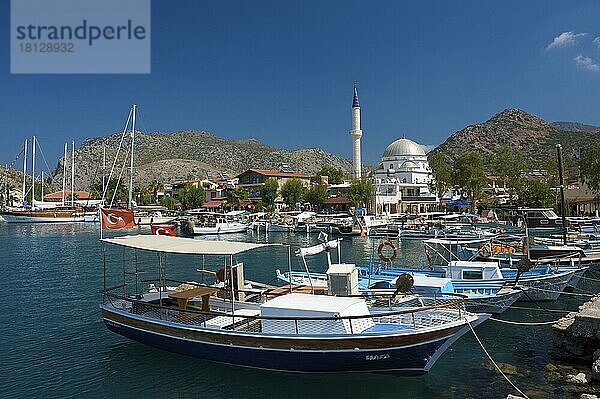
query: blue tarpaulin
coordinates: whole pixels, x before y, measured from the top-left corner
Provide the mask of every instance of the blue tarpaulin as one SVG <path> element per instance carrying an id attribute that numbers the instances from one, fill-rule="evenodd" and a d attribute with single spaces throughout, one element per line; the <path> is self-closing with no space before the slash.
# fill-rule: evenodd
<path id="1" fill-rule="evenodd" d="M 458 199 L 460 200 L 455 200 L 447 202 L 446 205 L 449 206 L 468 206 L 472 205 L 472 201 L 464 200 L 462 200 Z"/>

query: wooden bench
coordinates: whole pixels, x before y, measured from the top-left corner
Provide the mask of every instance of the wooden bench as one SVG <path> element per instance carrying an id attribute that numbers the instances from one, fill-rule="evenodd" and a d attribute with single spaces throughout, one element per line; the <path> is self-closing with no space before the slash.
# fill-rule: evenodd
<path id="1" fill-rule="evenodd" d="M 167 296 L 172 299 L 176 299 L 180 310 L 183 311 L 187 308 L 187 305 L 189 300 L 197 297 L 201 297 L 202 303 L 202 311 L 206 312 L 210 311 L 210 296 L 215 293 L 219 291 L 219 289 L 214 287 L 199 287 L 187 290 L 173 293 Z"/>

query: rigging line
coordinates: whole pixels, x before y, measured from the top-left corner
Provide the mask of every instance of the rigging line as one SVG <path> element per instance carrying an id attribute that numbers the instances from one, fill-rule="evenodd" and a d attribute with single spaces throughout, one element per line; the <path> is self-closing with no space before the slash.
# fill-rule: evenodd
<path id="1" fill-rule="evenodd" d="M 119 146 L 116 153 L 107 181 L 107 186 L 103 189 L 103 193 L 102 197 L 104 200 L 108 187 L 108 185 L 112 176 L 120 151 L 122 146 L 127 129 L 128 126 L 132 116 L 132 110 L 131 108 L 120 139 Z"/>
<path id="2" fill-rule="evenodd" d="M 527 399 L 531 399 L 527 395 L 516 386 L 500 368 L 494 360 L 489 353 L 476 333 L 473 327 L 468 320 L 467 322 L 475 338 L 486 355 L 490 361 L 510 385 L 520 394 Z"/>
<path id="3" fill-rule="evenodd" d="M 561 319 L 551 321 L 543 322 L 519 322 L 507 320 L 498 319 L 491 317 L 488 319 L 490 320 L 502 323 L 514 325 L 531 326 L 538 326 L 549 325 L 554 324 L 560 320 Z"/>
<path id="4" fill-rule="evenodd" d="M 36 137 L 36 140 L 37 148 L 42 156 L 43 159 L 47 169 L 47 171 L 51 173 L 51 171 L 44 154 L 42 147 Z M 52 177 L 52 182 L 54 179 L 54 177 Z"/>
<path id="5" fill-rule="evenodd" d="M 112 207 L 116 194 L 118 188 L 122 177 L 128 157 L 129 157 L 130 149 L 129 149 L 126 155 L 123 160 L 123 164 L 118 178 L 116 183 L 109 207 Z"/>

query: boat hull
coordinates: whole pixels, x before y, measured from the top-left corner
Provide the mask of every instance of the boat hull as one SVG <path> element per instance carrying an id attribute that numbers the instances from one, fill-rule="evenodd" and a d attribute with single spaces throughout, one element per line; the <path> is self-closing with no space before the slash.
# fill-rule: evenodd
<path id="1" fill-rule="evenodd" d="M 246 232 L 248 228 L 246 225 L 232 226 L 228 226 L 222 225 L 224 226 L 210 227 L 203 227 L 195 226 L 193 230 L 194 235 L 215 235 L 224 234 L 241 233 Z"/>
<path id="2" fill-rule="evenodd" d="M 65 215 L 57 213 L 55 214 L 53 213 L 46 216 L 38 214 L 34 212 L 30 214 L 2 214 L 2 219 L 7 223 L 65 223 L 84 222 L 85 220 L 85 216 L 79 214 L 69 215 Z"/>
<path id="3" fill-rule="evenodd" d="M 207 360 L 241 366 L 272 370 L 294 372 L 391 372 L 406 375 L 417 375 L 427 373 L 436 361 L 449 346 L 469 329 L 468 325 L 462 324 L 413 336 L 371 338 L 362 340 L 357 338 L 301 339 L 282 336 L 277 338 L 234 334 L 226 334 L 191 328 L 180 328 L 172 323 L 161 323 L 132 317 L 103 308 L 103 316 L 106 327 L 114 332 L 139 342 L 162 349 Z M 486 319 L 490 315 L 484 315 L 470 324 L 475 325 Z M 384 342 L 397 343 L 384 347 L 378 346 L 375 342 L 381 343 L 383 338 Z"/>

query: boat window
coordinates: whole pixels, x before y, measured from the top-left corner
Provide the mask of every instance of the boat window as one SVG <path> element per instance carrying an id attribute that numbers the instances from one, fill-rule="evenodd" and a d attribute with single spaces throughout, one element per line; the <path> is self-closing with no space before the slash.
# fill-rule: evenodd
<path id="1" fill-rule="evenodd" d="M 462 278 L 468 280 L 478 280 L 483 279 L 483 271 L 481 270 L 464 270 L 462 273 Z"/>
<path id="2" fill-rule="evenodd" d="M 540 220 L 540 224 L 548 224 L 549 222 L 549 221 L 545 219 L 541 219 L 543 220 Z"/>

